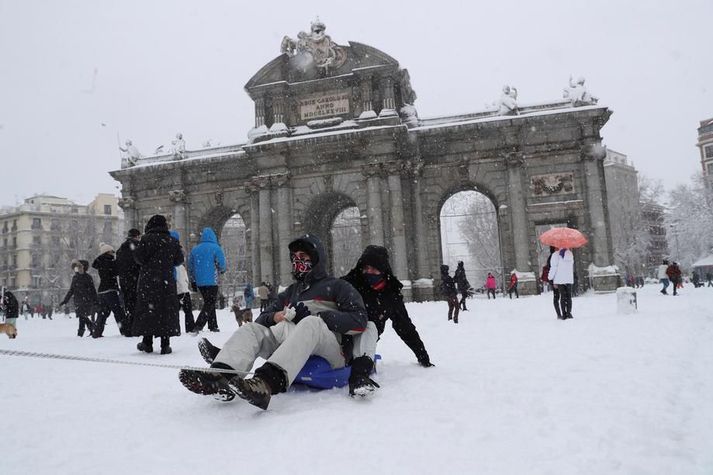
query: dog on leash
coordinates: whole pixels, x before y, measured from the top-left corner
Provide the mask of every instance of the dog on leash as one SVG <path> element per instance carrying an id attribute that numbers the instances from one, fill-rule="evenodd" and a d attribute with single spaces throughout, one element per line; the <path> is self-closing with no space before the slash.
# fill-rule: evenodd
<path id="1" fill-rule="evenodd" d="M 234 314 L 239 327 L 245 323 L 252 322 L 252 310 L 249 308 L 241 309 L 239 305 L 233 304 L 231 308 Z"/>
<path id="2" fill-rule="evenodd" d="M 12 339 L 16 338 L 17 334 L 17 330 L 15 326 L 11 324 L 7 323 L 0 323 L 0 333 L 4 333 L 11 339 Z"/>

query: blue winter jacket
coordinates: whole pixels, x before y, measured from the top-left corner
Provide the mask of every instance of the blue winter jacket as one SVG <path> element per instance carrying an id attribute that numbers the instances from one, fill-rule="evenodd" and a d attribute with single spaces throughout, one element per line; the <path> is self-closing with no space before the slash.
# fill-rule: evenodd
<path id="1" fill-rule="evenodd" d="M 217 285 L 217 271 L 222 273 L 226 271 L 226 262 L 222 248 L 218 244 L 216 234 L 211 228 L 207 227 L 202 230 L 200 243 L 192 249 L 188 263 L 188 269 L 191 280 L 199 287 Z"/>

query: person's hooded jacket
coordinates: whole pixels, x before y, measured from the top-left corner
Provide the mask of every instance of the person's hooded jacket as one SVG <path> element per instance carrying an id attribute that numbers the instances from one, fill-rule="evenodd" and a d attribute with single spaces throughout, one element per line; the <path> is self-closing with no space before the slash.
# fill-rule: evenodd
<path id="1" fill-rule="evenodd" d="M 207 227 L 202 230 L 200 243 L 193 248 L 190 254 L 188 265 L 188 269 L 190 278 L 199 287 L 217 286 L 217 272 L 222 273 L 226 271 L 226 260 L 222 249 L 219 244 L 215 233 L 212 228 Z"/>
<path id="2" fill-rule="evenodd" d="M 165 216 L 155 215 L 147 223 L 144 235 L 134 253 L 135 260 L 141 265 L 137 293 L 138 297 L 133 317 L 132 335 L 137 336 L 180 336 L 179 315 L 176 282 L 174 276 L 174 267 L 182 263 L 184 258 L 179 242 L 169 234 Z"/>
<path id="3" fill-rule="evenodd" d="M 457 297 L 457 293 L 456 286 L 454 279 L 449 274 L 449 266 L 444 264 L 440 266 L 441 275 L 441 279 L 440 288 L 441 292 L 445 297 L 450 298 Z"/>
<path id="4" fill-rule="evenodd" d="M 6 318 L 18 318 L 19 314 L 19 307 L 18 302 L 14 294 L 4 287 L 0 288 L 0 294 L 2 301 L 2 305 L 4 309 Z"/>
<path id="5" fill-rule="evenodd" d="M 326 253 L 320 240 L 315 236 L 307 234 L 290 243 L 289 247 L 291 252 L 298 247 L 302 249 L 308 249 L 312 262 L 312 269 L 304 278 L 293 283 L 277 296 L 276 300 L 257 318 L 255 322 L 268 327 L 274 325 L 274 314 L 288 306 L 302 302 L 309 310 L 311 315 L 317 315 L 323 319 L 329 329 L 333 332 L 344 335 L 359 334 L 365 330 L 367 323 L 367 315 L 362 298 L 355 288 L 346 281 L 332 277 L 326 271 Z"/>
<path id="6" fill-rule="evenodd" d="M 109 291 L 118 291 L 119 289 L 117 278 L 118 272 L 115 257 L 111 253 L 107 252 L 100 255 L 92 262 L 92 268 L 97 269 L 100 279 L 99 287 L 97 293 L 103 293 Z"/>
<path id="7" fill-rule="evenodd" d="M 379 336 L 383 333 L 387 319 L 391 321 L 392 327 L 398 335 L 414 353 L 421 364 L 426 365 L 430 364 L 429 356 L 415 326 L 412 322 L 405 307 L 401 290 L 403 285 L 393 273 L 389 261 L 388 251 L 383 246 L 369 245 L 365 249 L 354 267 L 343 279 L 351 284 L 362 296 L 369 320 L 375 323 Z M 367 265 L 376 268 L 381 272 L 384 280 L 377 291 L 366 279 L 362 269 Z"/>

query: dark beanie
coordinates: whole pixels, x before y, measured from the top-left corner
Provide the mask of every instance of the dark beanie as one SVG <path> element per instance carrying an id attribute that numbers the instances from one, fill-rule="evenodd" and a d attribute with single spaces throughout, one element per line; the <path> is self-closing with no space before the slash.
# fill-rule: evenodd
<path id="1" fill-rule="evenodd" d="M 135 238 L 140 236 L 141 234 L 139 230 L 135 228 L 133 228 L 128 231 L 128 235 L 126 235 L 130 238 Z"/>
<path id="2" fill-rule="evenodd" d="M 389 257 L 387 249 L 385 247 L 374 245 L 369 245 L 364 250 L 360 258 L 360 262 L 362 269 L 364 265 L 368 265 L 377 269 L 383 273 L 391 273 L 389 262 Z"/>

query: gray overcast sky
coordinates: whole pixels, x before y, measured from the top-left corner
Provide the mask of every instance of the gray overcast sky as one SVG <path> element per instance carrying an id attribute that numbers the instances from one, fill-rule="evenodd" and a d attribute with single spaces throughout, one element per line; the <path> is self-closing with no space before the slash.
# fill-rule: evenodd
<path id="1" fill-rule="evenodd" d="M 667 188 L 686 181 L 700 166 L 695 144 L 698 121 L 713 116 L 713 52 L 711 48 L 712 0 L 682 0 L 666 2 L 584 1 L 488 2 L 439 0 L 430 2 L 342 1 L 241 2 L 237 1 L 68 1 L 0 0 L 0 205 L 9 205 L 34 193 L 47 192 L 87 203 L 96 192 L 117 192 L 117 185 L 106 172 L 120 167 L 117 139 L 131 138 L 145 156 L 162 144 L 168 146 L 177 131 L 183 132 L 189 149 L 198 148 L 207 138 L 224 145 L 244 142 L 253 121 L 253 106 L 242 87 L 257 70 L 279 54 L 280 38 L 306 30 L 316 15 L 327 24 L 327 32 L 339 45 L 356 40 L 387 52 L 408 69 L 419 98 L 415 103 L 422 117 L 476 111 L 495 100 L 505 82 L 518 87 L 520 103 L 559 99 L 570 75 L 586 77 L 590 91 L 615 112 L 602 133 L 607 146 L 627 154 L 641 173 L 664 182 Z"/>

